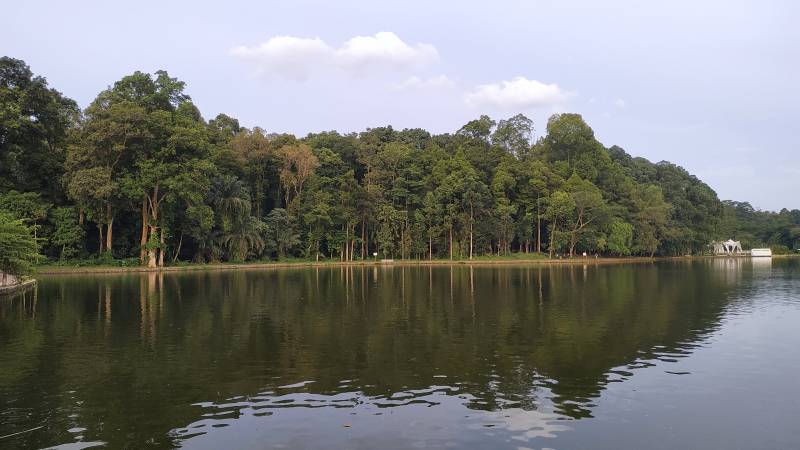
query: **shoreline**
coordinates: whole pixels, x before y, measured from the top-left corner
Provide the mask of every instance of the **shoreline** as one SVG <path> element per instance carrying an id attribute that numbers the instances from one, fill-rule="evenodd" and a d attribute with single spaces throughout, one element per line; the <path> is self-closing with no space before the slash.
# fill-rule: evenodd
<path id="1" fill-rule="evenodd" d="M 135 266 L 131 267 L 87 266 L 78 267 L 60 266 L 43 266 L 36 269 L 35 276 L 44 275 L 84 274 L 105 273 L 138 273 L 237 270 L 258 269 L 299 268 L 367 267 L 382 266 L 456 266 L 460 265 L 479 266 L 508 265 L 544 265 L 548 266 L 569 265 L 587 265 L 641 263 L 646 262 L 715 259 L 752 258 L 748 256 L 707 256 L 649 257 L 610 257 L 604 258 L 582 257 L 559 259 L 541 258 L 519 259 L 509 258 L 462 260 L 395 260 L 321 261 L 230 263 L 194 264 L 153 268 Z M 772 258 L 792 258 L 800 255 L 773 255 Z"/>
<path id="2" fill-rule="evenodd" d="M 9 296 L 14 295 L 18 293 L 26 291 L 36 286 L 37 282 L 36 278 L 30 278 L 18 283 L 13 285 L 0 287 L 0 296 Z"/>

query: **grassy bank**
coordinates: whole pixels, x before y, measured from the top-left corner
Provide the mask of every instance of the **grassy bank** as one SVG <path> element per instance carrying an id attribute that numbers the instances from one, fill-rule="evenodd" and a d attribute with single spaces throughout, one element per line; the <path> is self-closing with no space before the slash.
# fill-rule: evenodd
<path id="1" fill-rule="evenodd" d="M 304 267 L 369 266 L 403 265 L 407 266 L 422 265 L 532 265 L 605 264 L 638 263 L 662 260 L 682 260 L 727 258 L 711 256 L 653 257 L 583 257 L 552 259 L 542 254 L 514 254 L 506 256 L 481 256 L 470 259 L 427 259 L 385 260 L 375 259 L 348 261 L 332 260 L 316 260 L 296 259 L 277 261 L 258 261 L 239 263 L 181 263 L 158 268 L 149 268 L 136 265 L 129 265 L 128 260 L 111 260 L 106 264 L 88 264 L 84 261 L 71 263 L 67 261 L 54 264 L 44 264 L 37 266 L 36 275 L 83 273 L 165 272 L 172 272 L 206 270 L 228 270 Z M 784 258 L 798 258 L 800 255 L 774 255 L 773 259 Z"/>
<path id="2" fill-rule="evenodd" d="M 217 270 L 248 269 L 294 267 L 317 267 L 399 265 L 461 265 L 470 264 L 474 265 L 527 264 L 588 264 L 636 262 L 652 261 L 652 258 L 605 258 L 581 257 L 570 259 L 550 259 L 545 255 L 523 254 L 504 257 L 500 256 L 485 256 L 477 257 L 472 260 L 466 259 L 450 259 L 418 260 L 411 259 L 386 261 L 378 259 L 358 260 L 345 262 L 338 260 L 305 260 L 299 259 L 280 261 L 260 261 L 240 263 L 183 263 L 154 269 L 140 266 L 117 264 L 112 261 L 108 264 L 93 264 L 61 262 L 57 264 L 44 264 L 37 266 L 36 275 L 79 273 L 96 273 L 176 271 Z"/>

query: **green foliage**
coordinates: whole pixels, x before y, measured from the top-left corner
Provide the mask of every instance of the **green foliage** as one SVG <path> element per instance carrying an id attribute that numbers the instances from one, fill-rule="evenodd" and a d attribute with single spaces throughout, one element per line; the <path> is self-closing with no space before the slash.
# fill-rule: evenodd
<path id="1" fill-rule="evenodd" d="M 722 205 L 713 189 L 680 167 L 664 161 L 654 164 L 642 158 L 633 158 L 619 147 L 613 147 L 608 151 L 613 161 L 621 166 L 625 172 L 638 183 L 659 186 L 663 195 L 663 201 L 671 205 L 666 223 L 660 237 L 657 231 L 649 231 L 643 234 L 642 241 L 647 245 L 640 245 L 640 252 L 647 253 L 656 246 L 661 253 L 669 255 L 682 255 L 703 252 L 709 243 L 717 237 L 722 212 Z"/>
<path id="2" fill-rule="evenodd" d="M 245 260 L 249 256 L 258 256 L 259 252 L 263 250 L 265 245 L 264 236 L 267 231 L 265 224 L 260 219 L 250 216 L 246 220 L 237 221 L 230 229 L 225 231 L 220 238 L 221 242 L 227 251 L 231 261 L 240 262 Z"/>
<path id="3" fill-rule="evenodd" d="M 303 221 L 307 227 L 306 235 L 307 237 L 307 246 L 306 257 L 312 257 L 319 259 L 322 241 L 325 234 L 325 230 L 331 223 L 331 209 L 330 204 L 332 200 L 331 196 L 327 192 L 317 191 L 307 197 L 306 209 L 304 207 Z"/>
<path id="4" fill-rule="evenodd" d="M 33 192 L 28 192 L 22 193 L 12 190 L 0 195 L 0 208 L 17 218 L 28 224 L 34 224 L 42 220 L 46 217 L 51 205 L 41 199 L 41 194 Z"/>
<path id="5" fill-rule="evenodd" d="M 616 219 L 610 226 L 605 248 L 612 254 L 620 256 L 627 256 L 631 254 L 631 249 L 633 238 L 633 226 L 630 224 Z"/>
<path id="6" fill-rule="evenodd" d="M 458 132 L 459 135 L 465 136 L 473 139 L 484 140 L 488 139 L 496 123 L 496 122 L 486 115 L 482 115 L 479 119 L 473 120 L 464 125 Z"/>
<path id="7" fill-rule="evenodd" d="M 84 238 L 84 231 L 79 224 L 79 219 L 78 214 L 74 207 L 60 207 L 53 210 L 51 217 L 54 224 L 54 231 L 50 237 L 50 241 L 53 246 L 59 249 L 59 259 L 69 258 L 78 253 L 81 244 Z"/>
<path id="8" fill-rule="evenodd" d="M 550 222 L 550 242 L 549 246 L 551 257 L 555 251 L 560 251 L 569 241 L 567 228 L 571 225 L 576 209 L 576 205 L 573 197 L 566 192 L 561 191 L 552 192 L 547 200 L 547 206 L 544 213 L 544 217 Z"/>
<path id="9" fill-rule="evenodd" d="M 250 217 L 251 205 L 249 193 L 243 182 L 233 176 L 227 175 L 221 177 L 215 178 L 212 182 L 209 199 L 211 206 L 220 220 L 222 229 L 228 229 L 243 221 L 245 221 Z"/>
<path id="10" fill-rule="evenodd" d="M 668 222 L 671 209 L 670 205 L 664 201 L 661 190 L 657 185 L 646 185 L 632 192 L 633 212 L 632 219 L 635 225 L 635 230 L 632 251 L 639 254 L 652 256 L 658 249 L 661 242 L 667 234 Z"/>
<path id="11" fill-rule="evenodd" d="M 23 61 L 7 57 L 0 57 L 0 192 L 12 190 L 39 193 L 45 201 L 51 203 L 61 201 L 63 197 L 60 180 L 64 169 L 65 150 L 68 131 L 78 122 L 79 110 L 76 103 L 49 87 L 45 78 L 35 75 Z"/>
<path id="12" fill-rule="evenodd" d="M 384 258 L 393 257 L 395 253 L 397 241 L 400 236 L 400 229 L 405 218 L 402 213 L 389 204 L 384 204 L 379 206 L 377 211 L 378 223 L 378 230 L 376 234 L 377 245 L 381 253 Z"/>
<path id="13" fill-rule="evenodd" d="M 741 241 L 744 248 L 763 247 L 769 247 L 793 249 L 800 249 L 800 210 L 791 210 L 784 209 L 777 213 L 757 210 L 746 202 L 723 201 L 723 213 L 719 228 L 718 235 L 720 239 L 732 238 Z"/>
<path id="14" fill-rule="evenodd" d="M 295 222 L 285 209 L 281 208 L 275 208 L 266 216 L 266 233 L 265 242 L 266 248 L 277 253 L 278 259 L 284 259 L 292 249 L 296 247 L 301 241 Z"/>
<path id="15" fill-rule="evenodd" d="M 522 114 L 518 114 L 508 119 L 499 121 L 496 128 L 492 134 L 492 142 L 512 154 L 518 156 L 523 156 L 529 153 L 533 131 L 533 121 Z"/>
<path id="16" fill-rule="evenodd" d="M 557 114 L 550 118 L 547 125 L 547 133 L 543 142 L 543 153 L 548 160 L 555 163 L 556 171 L 566 178 L 571 174 L 575 174 L 588 181 L 595 182 L 611 165 L 611 161 L 604 147 L 595 139 L 593 131 L 578 114 Z M 559 162 L 564 164 L 559 166 Z"/>
<path id="17" fill-rule="evenodd" d="M 791 253 L 791 250 L 787 246 L 779 244 L 775 245 L 773 245 L 770 247 L 773 254 L 780 255 L 785 255 Z"/>
<path id="18" fill-rule="evenodd" d="M 597 237 L 591 239 L 588 235 L 596 235 L 598 230 L 602 228 L 609 220 L 610 210 L 599 188 L 589 181 L 581 178 L 575 172 L 567 181 L 564 186 L 574 205 L 574 209 L 570 217 L 569 242 L 569 250 L 570 256 L 574 256 L 577 244 L 582 241 L 585 250 L 600 250 L 597 246 Z"/>
<path id="19" fill-rule="evenodd" d="M 61 260 L 50 261 L 45 264 L 46 266 L 59 267 L 135 267 L 139 266 L 139 262 L 138 258 L 134 258 L 116 259 L 112 258 L 106 254 L 91 258 L 73 258 Z"/>
<path id="20" fill-rule="evenodd" d="M 127 75 L 100 93 L 81 115 L 74 103 L 49 87 L 20 61 L 4 58 L 0 60 L 0 207 L 49 244 L 43 249 L 50 258 L 67 258 L 96 253 L 104 256 L 90 262 L 114 264 L 110 253 L 155 267 L 190 260 L 197 262 L 304 258 L 349 260 L 371 258 L 375 251 L 388 258 L 485 258 L 501 256 L 535 258 L 534 253 L 601 253 L 611 255 L 678 255 L 703 252 L 710 240 L 733 237 L 747 245 L 800 247 L 800 211 L 762 212 L 745 203 L 721 202 L 707 185 L 676 165 L 631 157 L 619 147 L 605 148 L 579 114 L 556 114 L 548 120 L 545 134 L 533 142 L 534 122 L 521 114 L 497 121 L 483 115 L 450 134 L 433 135 L 422 129 L 395 130 L 390 125 L 344 135 L 333 131 L 311 134 L 303 138 L 242 127 L 236 119 L 221 113 L 206 123 L 186 91 L 186 84 L 163 71 Z"/>
<path id="21" fill-rule="evenodd" d="M 31 273 L 33 265 L 38 257 L 38 245 L 30 227 L 25 225 L 22 220 L 17 218 L 6 212 L 0 211 L 0 272 L 16 276 L 27 275 Z"/>

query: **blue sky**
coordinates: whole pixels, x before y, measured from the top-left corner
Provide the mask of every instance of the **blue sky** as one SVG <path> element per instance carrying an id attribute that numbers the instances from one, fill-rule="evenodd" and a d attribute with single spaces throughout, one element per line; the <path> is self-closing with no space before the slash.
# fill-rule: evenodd
<path id="1" fill-rule="evenodd" d="M 678 163 L 711 185 L 723 199 L 747 200 L 760 209 L 800 208 L 800 160 L 798 153 L 800 110 L 800 29 L 794 22 L 800 14 L 800 4 L 788 1 L 687 1 L 657 2 L 625 1 L 407 1 L 399 2 L 311 1 L 269 2 L 229 0 L 225 2 L 146 0 L 134 2 L 82 1 L 14 2 L 4 6 L 0 22 L 0 53 L 25 60 L 35 72 L 47 77 L 51 85 L 86 106 L 99 91 L 133 70 L 164 70 L 188 83 L 188 92 L 208 119 L 221 112 L 238 118 L 243 125 L 296 134 L 335 129 L 344 133 L 389 124 L 397 128 L 420 127 L 436 132 L 454 131 L 469 120 L 485 113 L 498 120 L 521 112 L 533 118 L 538 134 L 543 133 L 547 117 L 554 112 L 582 113 L 604 145 L 620 145 L 633 155 Z"/>

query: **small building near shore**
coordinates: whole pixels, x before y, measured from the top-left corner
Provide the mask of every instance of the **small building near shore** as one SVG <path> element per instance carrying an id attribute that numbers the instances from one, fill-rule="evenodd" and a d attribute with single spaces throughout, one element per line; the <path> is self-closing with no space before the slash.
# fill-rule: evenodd
<path id="1" fill-rule="evenodd" d="M 742 247 L 740 241 L 736 241 L 729 239 L 725 241 L 713 241 L 711 245 L 714 255 L 738 255 L 743 253 Z"/>

